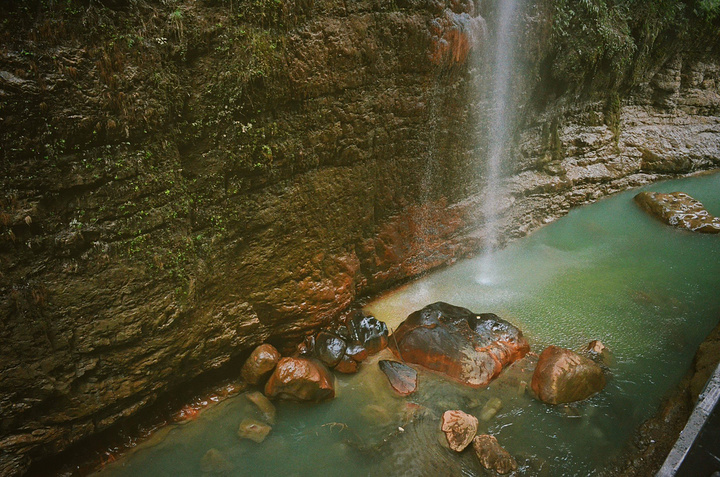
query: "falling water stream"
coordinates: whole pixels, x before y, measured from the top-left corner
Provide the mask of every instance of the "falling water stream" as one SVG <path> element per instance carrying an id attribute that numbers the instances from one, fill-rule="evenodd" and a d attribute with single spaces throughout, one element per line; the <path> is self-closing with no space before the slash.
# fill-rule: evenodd
<path id="1" fill-rule="evenodd" d="M 519 475 L 579 476 L 595 475 L 620 456 L 640 424 L 656 412 L 663 396 L 680 381 L 701 341 L 720 320 L 720 237 L 689 233 L 662 224 L 638 209 L 631 199 L 637 191 L 629 191 L 582 208 L 493 254 L 498 279 L 490 284 L 478 283 L 478 258 L 466 260 L 390 292 L 365 306 L 367 310 L 394 328 L 412 311 L 440 299 L 479 312 L 494 312 L 521 328 L 536 353 L 551 343 L 576 350 L 594 338 L 602 340 L 615 355 L 608 384 L 601 393 L 572 406 L 550 406 L 536 401 L 526 387 L 532 371 L 518 362 L 485 388 L 473 390 L 421 370 L 418 391 L 405 399 L 394 394 L 377 365 L 377 359 L 390 357 L 387 350 L 363 363 L 358 375 L 337 375 L 337 398 L 315 406 L 277 401 L 277 422 L 262 444 L 237 438 L 238 425 L 246 416 L 259 416 L 255 407 L 241 394 L 201 411 L 196 419 L 168 426 L 99 473 L 104 477 L 181 476 L 211 475 L 203 472 L 203 455 L 215 448 L 227 464 L 226 470 L 213 475 L 262 476 L 415 476 L 484 475 L 470 450 L 458 455 L 446 448 L 440 428 L 440 415 L 446 409 L 461 409 L 480 417 L 489 399 L 498 398 L 502 404 L 497 414 L 480 422 L 479 432 L 492 434 L 520 462 Z M 720 216 L 720 173 L 656 184 L 644 189 L 662 191 L 683 190 L 702 201 L 711 212 Z"/>
<path id="2" fill-rule="evenodd" d="M 493 59 L 485 64 L 490 70 L 490 91 L 484 92 L 485 85 L 476 83 L 477 95 L 488 94 L 488 115 L 485 119 L 486 123 L 487 156 L 484 162 L 483 179 L 484 194 L 483 213 L 485 220 L 485 230 L 486 250 L 480 262 L 478 280 L 483 283 L 490 283 L 497 277 L 492 252 L 498 241 L 498 213 L 505 200 L 505 190 L 503 168 L 503 161 L 508 157 L 510 140 L 515 117 L 515 105 L 513 90 L 513 73 L 516 69 L 515 60 L 516 36 L 516 16 L 519 0 L 505 0 L 499 2 L 499 9 L 493 35 L 487 45 L 486 55 Z"/>

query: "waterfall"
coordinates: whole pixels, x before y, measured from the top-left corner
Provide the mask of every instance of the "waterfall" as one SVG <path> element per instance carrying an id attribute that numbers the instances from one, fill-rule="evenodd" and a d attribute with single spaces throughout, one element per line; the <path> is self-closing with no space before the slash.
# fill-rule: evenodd
<path id="1" fill-rule="evenodd" d="M 516 104 L 513 100 L 512 76 L 515 66 L 516 33 L 514 20 L 519 0 L 498 0 L 496 20 L 492 29 L 487 47 L 486 60 L 490 71 L 488 124 L 486 131 L 487 139 L 487 155 L 483 171 L 483 200 L 482 212 L 485 220 L 484 233 L 486 246 L 480 265 L 479 283 L 492 284 L 497 278 L 496 265 L 493 260 L 493 253 L 499 242 L 499 216 L 498 212 L 506 201 L 505 178 L 503 172 L 503 163 L 508 155 L 515 115 Z M 478 85 L 477 88 L 483 88 L 488 86 Z"/>

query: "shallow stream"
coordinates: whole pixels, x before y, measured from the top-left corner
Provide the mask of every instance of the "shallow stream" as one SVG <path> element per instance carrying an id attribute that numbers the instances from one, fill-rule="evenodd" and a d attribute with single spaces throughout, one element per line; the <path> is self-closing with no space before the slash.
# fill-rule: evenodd
<path id="1" fill-rule="evenodd" d="M 421 371 L 418 392 L 404 399 L 395 395 L 375 362 L 391 355 L 387 350 L 364 363 L 358 375 L 337 375 L 337 398 L 317 406 L 277 402 L 277 424 L 262 444 L 237 438 L 238 425 L 245 417 L 258 415 L 254 405 L 241 394 L 203 410 L 194 420 L 168 426 L 98 474 L 104 476 L 204 476 L 202 461 L 209 449 L 219 450 L 227 471 L 212 475 L 293 476 L 341 475 L 346 476 L 484 475 L 469 450 L 458 456 L 444 446 L 438 418 L 445 409 L 461 409 L 480 417 L 491 399 L 502 404 L 497 414 L 480 421 L 479 433 L 491 433 L 519 461 L 519 475 L 574 476 L 596 474 L 620 454 L 639 425 L 656 411 L 664 395 L 678 383 L 687 370 L 699 344 L 720 319 L 720 236 L 693 234 L 666 226 L 642 212 L 632 201 L 636 189 L 572 211 L 569 215 L 494 254 L 494 277 L 486 278 L 479 270 L 481 259 L 465 260 L 391 292 L 367 305 L 365 309 L 394 329 L 411 312 L 435 301 L 444 301 L 480 312 L 493 312 L 520 328 L 537 354 L 550 344 L 578 350 L 593 339 L 600 339 L 613 353 L 612 375 L 604 392 L 573 406 L 548 406 L 535 400 L 528 389 L 533 365 L 525 360 L 517 363 L 486 388 L 473 390 Z M 641 189 L 667 192 L 681 190 L 702 201 L 710 212 L 720 216 L 720 173 L 655 184 Z"/>

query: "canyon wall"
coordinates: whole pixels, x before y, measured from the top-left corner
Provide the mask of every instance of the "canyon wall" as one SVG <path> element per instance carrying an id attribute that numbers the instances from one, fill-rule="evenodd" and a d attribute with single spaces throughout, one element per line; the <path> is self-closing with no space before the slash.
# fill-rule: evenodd
<path id="1" fill-rule="evenodd" d="M 338 2 L 317 0 L 181 1 L 122 0 L 50 2 L 11 2 L 0 30 L 0 339 L 0 475 L 22 474 L 31 464 L 114 425 L 156 401 L 158 395 L 228 363 L 262 341 L 293 338 L 341 314 L 357 299 L 481 249 L 484 244 L 481 177 L 484 141 L 478 131 L 486 113 L 472 102 L 474 85 L 492 74 L 481 67 L 485 25 L 493 23 L 493 1 L 476 10 L 471 1 L 369 0 Z M 642 183 L 720 166 L 720 57 L 713 28 L 681 29 L 674 22 L 632 25 L 635 50 L 608 49 L 583 57 L 556 26 L 561 10 L 550 1 L 529 3 L 519 20 L 523 25 L 522 117 L 509 170 L 509 197 L 502 211 L 504 241 L 525 234 L 576 206 Z"/>

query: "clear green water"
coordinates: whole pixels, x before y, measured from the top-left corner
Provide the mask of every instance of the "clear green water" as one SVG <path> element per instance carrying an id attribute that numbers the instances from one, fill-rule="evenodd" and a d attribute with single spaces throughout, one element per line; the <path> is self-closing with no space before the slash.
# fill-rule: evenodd
<path id="1" fill-rule="evenodd" d="M 479 283 L 481 259 L 470 259 L 405 286 L 370 303 L 366 309 L 394 329 L 410 312 L 440 299 L 479 312 L 494 312 L 521 328 L 537 354 L 549 343 L 575 349 L 600 338 L 614 353 L 611 379 L 603 392 L 571 408 L 542 405 L 521 388 L 530 379 L 532 368 L 519 363 L 485 389 L 467 389 L 432 374 L 420 373 L 418 392 L 407 398 L 395 397 L 375 362 L 388 356 L 387 351 L 363 364 L 360 374 L 337 377 L 338 397 L 333 401 L 317 405 L 278 403 L 277 423 L 263 444 L 239 440 L 235 432 L 243 418 L 256 412 L 242 394 L 204 410 L 196 420 L 168 427 L 99 474 L 113 476 L 203 476 L 200 461 L 209 448 L 217 448 L 234 467 L 224 475 L 310 476 L 323 475 L 364 476 L 483 475 L 469 451 L 459 456 L 443 447 L 438 418 L 445 409 L 459 408 L 478 416 L 491 396 L 502 400 L 502 409 L 488 421 L 481 421 L 479 431 L 494 434 L 505 448 L 519 460 L 521 475 L 579 476 L 597 474 L 623 450 L 639 424 L 655 412 L 662 398 L 685 374 L 699 344 L 720 319 L 720 237 L 683 232 L 664 225 L 641 212 L 632 201 L 636 189 L 583 208 L 494 254 L 496 278 Z M 642 190 L 668 191 L 683 190 L 703 202 L 710 212 L 720 216 L 720 173 L 656 184 Z"/>

